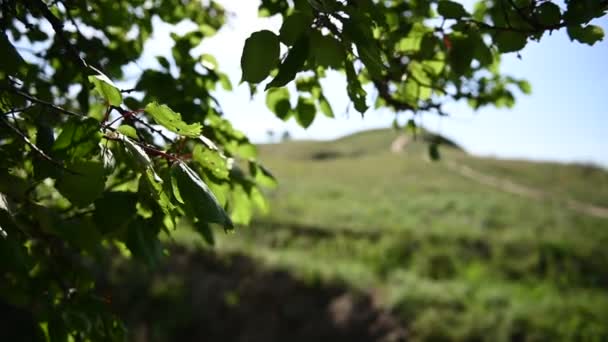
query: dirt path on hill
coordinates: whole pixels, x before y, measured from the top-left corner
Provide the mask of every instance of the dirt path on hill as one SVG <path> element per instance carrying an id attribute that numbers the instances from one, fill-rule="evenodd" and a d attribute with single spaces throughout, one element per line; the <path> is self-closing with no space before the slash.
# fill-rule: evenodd
<path id="1" fill-rule="evenodd" d="M 481 184 L 493 187 L 502 191 L 518 195 L 536 200 L 544 200 L 550 198 L 552 194 L 534 188 L 516 183 L 508 179 L 495 177 L 475 170 L 468 166 L 451 161 L 446 161 L 444 164 L 448 169 L 461 175 L 466 178 L 473 180 Z M 608 208 L 595 205 L 571 199 L 567 199 L 563 201 L 565 206 L 574 211 L 590 216 L 601 218 L 608 218 Z"/>

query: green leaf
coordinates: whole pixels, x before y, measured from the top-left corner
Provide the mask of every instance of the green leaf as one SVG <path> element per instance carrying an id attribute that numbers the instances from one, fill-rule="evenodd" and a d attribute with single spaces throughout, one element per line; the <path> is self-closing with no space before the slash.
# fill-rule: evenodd
<path id="1" fill-rule="evenodd" d="M 582 43 L 590 45 L 594 45 L 597 41 L 602 41 L 604 37 L 604 32 L 602 28 L 598 26 L 594 25 L 588 25 L 584 27 L 575 25 L 570 25 L 572 26 L 568 26 L 567 31 L 571 40 L 576 40 Z"/>
<path id="2" fill-rule="evenodd" d="M 133 162 L 140 171 L 146 171 L 149 169 L 153 169 L 153 165 L 152 161 L 143 148 L 138 145 L 132 141 L 123 134 L 118 135 L 118 139 L 122 142 L 128 157 L 129 157 L 129 161 Z"/>
<path id="3" fill-rule="evenodd" d="M 357 43 L 357 50 L 362 61 L 371 75 L 374 77 L 380 78 L 385 68 L 384 63 L 383 65 L 379 48 L 373 44 L 369 42 L 365 44 Z"/>
<path id="4" fill-rule="evenodd" d="M 139 187 L 138 191 L 149 199 L 151 199 L 153 204 L 157 205 L 163 212 L 163 213 L 172 217 L 175 207 L 170 196 L 172 192 L 169 184 L 168 184 L 159 176 L 155 172 L 152 168 L 148 168 L 140 178 Z"/>
<path id="5" fill-rule="evenodd" d="M 177 162 L 171 168 L 171 177 L 175 177 L 175 184 L 177 184 L 177 188 L 187 210 L 204 223 L 217 223 L 228 229 L 233 227 L 232 222 L 214 195 L 209 188 L 201 179 L 198 175 L 183 162 Z"/>
<path id="6" fill-rule="evenodd" d="M 427 70 L 425 70 L 424 65 L 417 61 L 413 61 L 408 64 L 409 76 L 419 86 L 417 98 L 421 100 L 426 100 L 431 97 L 432 89 L 428 85 L 432 85 L 433 81 L 429 74 Z"/>
<path id="7" fill-rule="evenodd" d="M 438 3 L 438 7 L 437 9 L 439 14 L 446 18 L 453 19 L 459 19 L 463 17 L 467 17 L 471 15 L 464 9 L 464 7 L 459 3 L 447 0 L 440 0 Z"/>
<path id="8" fill-rule="evenodd" d="M 218 64 L 217 60 L 213 55 L 207 54 L 202 54 L 200 57 L 200 61 L 202 65 L 206 68 L 210 70 L 215 70 L 218 68 Z"/>
<path id="9" fill-rule="evenodd" d="M 302 97 L 299 97 L 297 105 L 295 109 L 296 115 L 296 120 L 302 127 L 307 128 L 310 126 L 314 119 L 316 112 L 316 108 L 313 101 L 310 99 Z"/>
<path id="10" fill-rule="evenodd" d="M 439 44 L 439 39 L 433 33 L 429 32 L 424 35 L 420 43 L 420 49 L 418 53 L 421 59 L 433 59 L 436 53 L 437 47 Z"/>
<path id="11" fill-rule="evenodd" d="M 266 214 L 270 211 L 270 206 L 267 200 L 262 193 L 258 187 L 252 187 L 250 193 L 250 198 L 251 202 L 255 205 L 262 214 Z"/>
<path id="12" fill-rule="evenodd" d="M 219 76 L 219 81 L 223 89 L 227 91 L 232 91 L 233 89 L 232 84 L 229 78 L 226 74 L 220 73 L 219 72 L 218 78 Z"/>
<path id="13" fill-rule="evenodd" d="M 115 106 L 120 106 L 122 102 L 122 96 L 119 90 L 109 78 L 105 75 L 101 74 L 102 75 L 93 75 L 88 77 L 89 82 L 93 83 L 95 89 L 110 105 Z"/>
<path id="14" fill-rule="evenodd" d="M 420 23 L 415 23 L 412 27 L 407 34 L 407 36 L 402 38 L 396 43 L 395 48 L 397 51 L 404 52 L 415 52 L 419 51 L 422 43 L 423 39 L 429 32 L 427 27 Z"/>
<path id="15" fill-rule="evenodd" d="M 260 164 L 250 160 L 249 165 L 250 172 L 254 179 L 257 184 L 267 187 L 272 188 L 276 187 L 278 183 L 276 179 L 269 170 Z"/>
<path id="16" fill-rule="evenodd" d="M 292 46 L 300 37 L 304 33 L 311 28 L 312 20 L 313 19 L 309 14 L 297 11 L 287 17 L 284 21 L 280 29 L 279 33 L 280 40 L 288 46 Z"/>
<path id="17" fill-rule="evenodd" d="M 598 0 L 570 0 L 566 2 L 567 6 L 567 10 L 564 14 L 564 20 L 570 25 L 584 24 L 594 18 L 604 15 L 606 5 L 604 1 Z"/>
<path id="18" fill-rule="evenodd" d="M 277 75 L 270 83 L 266 85 L 265 90 L 275 87 L 282 87 L 294 79 L 297 73 L 301 70 L 305 63 L 309 52 L 309 39 L 306 37 L 301 37 L 289 51 L 287 56 L 283 62 L 279 67 L 279 71 Z"/>
<path id="19" fill-rule="evenodd" d="M 160 56 L 156 56 L 157 60 L 162 67 L 166 70 L 170 70 L 170 64 L 166 57 Z"/>
<path id="20" fill-rule="evenodd" d="M 474 57 L 475 49 L 474 41 L 468 36 L 464 37 L 460 36 L 452 36 L 451 39 L 452 43 L 452 47 L 450 51 L 450 59 L 449 61 L 453 71 L 460 75 L 465 74 L 470 68 L 473 57 Z"/>
<path id="21" fill-rule="evenodd" d="M 518 81 L 517 84 L 519 88 L 522 92 L 523 93 L 528 95 L 532 93 L 532 88 L 529 82 L 525 81 L 526 80 L 520 80 L 522 81 Z"/>
<path id="22" fill-rule="evenodd" d="M 196 145 L 193 151 L 193 160 L 200 164 L 203 167 L 211 172 L 216 178 L 221 179 L 229 180 L 229 172 L 227 164 L 226 158 L 220 155 L 219 151 L 207 149 L 200 145 Z"/>
<path id="23" fill-rule="evenodd" d="M 59 158 L 76 159 L 85 157 L 98 148 L 102 135 L 98 121 L 92 118 L 78 119 L 80 118 L 71 118 L 64 124 L 61 132 L 55 141 L 52 148 L 53 154 Z"/>
<path id="24" fill-rule="evenodd" d="M 171 177 L 171 182 L 172 192 L 174 196 L 174 197 L 179 203 L 184 204 L 185 204 L 185 202 L 179 190 L 179 188 L 177 182 L 177 178 L 173 177 Z"/>
<path id="25" fill-rule="evenodd" d="M 519 51 L 525 47 L 527 43 L 527 36 L 525 33 L 509 31 L 504 31 L 504 30 L 496 33 L 494 37 L 494 42 L 497 46 L 500 52 L 505 53 L 511 52 L 515 52 Z"/>
<path id="26" fill-rule="evenodd" d="M 408 78 L 405 83 L 401 84 L 399 88 L 398 94 L 401 99 L 409 104 L 415 109 L 418 105 L 418 101 L 420 97 L 420 92 L 421 88 L 417 82 L 411 78 Z"/>
<path id="27" fill-rule="evenodd" d="M 268 90 L 266 96 L 266 104 L 269 109 L 278 117 L 284 120 L 288 119 L 291 111 L 290 94 L 288 89 L 283 87 L 284 88 L 273 88 Z"/>
<path id="28" fill-rule="evenodd" d="M 101 162 L 102 162 L 107 174 L 109 174 L 114 170 L 116 165 L 116 161 L 114 155 L 110 149 L 105 145 L 102 145 L 100 151 L 100 156 Z"/>
<path id="29" fill-rule="evenodd" d="M 232 189 L 232 194 L 230 203 L 231 207 L 231 218 L 234 223 L 244 225 L 249 224 L 252 216 L 252 210 L 250 201 L 247 193 L 241 184 L 236 184 Z"/>
<path id="30" fill-rule="evenodd" d="M 322 113 L 328 117 L 333 118 L 334 118 L 334 114 L 331 106 L 327 99 L 323 96 L 321 96 L 318 101 L 319 101 L 319 108 Z"/>
<path id="31" fill-rule="evenodd" d="M 257 154 L 257 150 L 256 146 L 248 142 L 239 144 L 237 151 L 237 152 L 241 157 L 245 159 L 252 158 L 256 158 Z"/>
<path id="32" fill-rule="evenodd" d="M 76 173 L 65 172 L 63 176 L 57 180 L 56 186 L 57 190 L 75 205 L 82 207 L 91 203 L 101 196 L 105 188 L 106 174 L 103 163 L 96 161 L 91 160 L 87 161 L 79 161 L 68 165 L 69 169 Z"/>
<path id="33" fill-rule="evenodd" d="M 133 139 L 139 139 L 137 133 L 136 129 L 132 126 L 128 125 L 122 125 L 117 128 L 117 131 Z"/>
<path id="34" fill-rule="evenodd" d="M 366 16 L 362 15 L 354 16 L 344 23 L 344 34 L 347 39 L 355 43 L 359 57 L 371 75 L 376 78 L 380 78 L 385 67 L 382 61 L 381 52 L 373 36 L 370 25 L 372 24 Z"/>
<path id="35" fill-rule="evenodd" d="M 338 40 L 330 35 L 325 36 L 315 30 L 310 37 L 310 47 L 311 57 L 318 66 L 327 67 L 335 69 L 339 69 L 344 65 L 345 55 L 344 49 Z"/>
<path id="36" fill-rule="evenodd" d="M 492 51 L 486 44 L 480 36 L 479 39 L 475 39 L 476 42 L 474 50 L 474 58 L 479 62 L 481 66 L 487 66 L 492 64 L 494 60 L 493 56 Z"/>
<path id="37" fill-rule="evenodd" d="M 358 78 L 353 65 L 350 61 L 345 64 L 346 75 L 347 77 L 347 92 L 349 97 L 354 104 L 355 109 L 363 115 L 368 108 L 366 102 L 366 96 L 367 94 L 363 88 Z"/>
<path id="38" fill-rule="evenodd" d="M 279 63 L 280 47 L 279 38 L 272 32 L 267 30 L 263 30 L 254 33 L 246 40 L 241 59 L 242 77 L 242 81 L 246 81 L 250 83 L 258 83 L 262 81 L 269 75 L 271 70 L 275 68 Z"/>
<path id="39" fill-rule="evenodd" d="M 544 2 L 539 6 L 537 8 L 537 17 L 540 24 L 546 26 L 554 26 L 559 24 L 561 20 L 561 12 L 559 6 L 551 2 Z"/>
<path id="40" fill-rule="evenodd" d="M 197 138 L 201 133 L 202 126 L 198 123 L 188 124 L 181 120 L 181 113 L 176 113 L 166 105 L 161 105 L 156 102 L 152 102 L 145 107 L 145 111 L 151 115 L 156 122 L 171 131 L 180 135 L 190 137 Z"/>

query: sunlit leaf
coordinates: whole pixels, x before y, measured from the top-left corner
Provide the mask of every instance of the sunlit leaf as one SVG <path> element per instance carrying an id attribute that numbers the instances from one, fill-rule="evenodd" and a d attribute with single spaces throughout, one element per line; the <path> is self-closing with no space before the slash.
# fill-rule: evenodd
<path id="1" fill-rule="evenodd" d="M 228 179 L 229 173 L 226 158 L 221 155 L 218 150 L 212 150 L 204 147 L 200 145 L 196 145 L 193 151 L 193 159 L 203 167 L 210 172 L 219 179 Z"/>
<path id="2" fill-rule="evenodd" d="M 604 32 L 602 28 L 595 25 L 579 26 L 573 25 L 575 26 L 568 26 L 567 32 L 571 40 L 575 40 L 589 45 L 593 45 L 598 42 L 603 40 L 604 36 Z"/>
<path id="3" fill-rule="evenodd" d="M 119 90 L 109 78 L 105 75 L 93 75 L 88 77 L 89 82 L 93 83 L 96 91 L 112 106 L 120 106 L 122 102 L 122 96 Z"/>
<path id="4" fill-rule="evenodd" d="M 133 139 L 139 139 L 137 133 L 136 129 L 132 126 L 128 125 L 122 125 L 117 128 L 117 131 Z"/>
<path id="5" fill-rule="evenodd" d="M 298 101 L 297 105 L 295 109 L 296 117 L 297 122 L 303 127 L 306 128 L 310 126 L 313 121 L 315 117 L 316 112 L 316 108 L 313 101 L 311 99 L 300 97 Z"/>
<path id="6" fill-rule="evenodd" d="M 288 88 L 274 88 L 268 90 L 266 96 L 266 104 L 269 109 L 274 112 L 276 116 L 284 120 L 288 118 L 291 110 L 290 95 Z"/>
<path id="7" fill-rule="evenodd" d="M 151 102 L 145 107 L 145 111 L 151 115 L 156 122 L 171 131 L 180 135 L 195 138 L 201 134 L 202 125 L 198 123 L 188 124 L 183 121 L 180 113 L 176 113 L 166 105 L 162 105 L 155 102 Z"/>
<path id="8" fill-rule="evenodd" d="M 251 173 L 256 183 L 263 186 L 273 188 L 277 186 L 277 181 L 273 174 L 266 168 L 264 166 L 253 161 L 250 161 L 249 164 L 250 173 Z"/>
<path id="9" fill-rule="evenodd" d="M 65 123 L 61 132 L 53 144 L 52 150 L 54 154 L 61 158 L 74 159 L 85 157 L 98 148 L 102 135 L 99 129 L 99 122 L 92 118 L 78 119 L 80 118 L 72 118 Z"/>

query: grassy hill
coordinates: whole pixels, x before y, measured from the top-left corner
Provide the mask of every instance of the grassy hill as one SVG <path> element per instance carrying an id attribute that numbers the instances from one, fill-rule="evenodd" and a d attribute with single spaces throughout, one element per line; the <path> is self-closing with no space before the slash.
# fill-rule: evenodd
<path id="1" fill-rule="evenodd" d="M 284 270 L 306 284 L 339 283 L 354 292 L 369 295 L 381 307 L 391 311 L 404 326 L 409 340 L 534 341 L 568 340 L 608 341 L 608 218 L 603 217 L 602 206 L 608 206 L 608 171 L 588 166 L 474 158 L 456 147 L 441 148 L 442 160 L 431 163 L 426 156 L 427 144 L 411 140 L 400 153 L 391 153 L 390 147 L 397 134 L 390 130 L 374 130 L 327 142 L 296 141 L 260 146 L 261 158 L 280 181 L 279 188 L 268 193 L 272 211 L 266 216 L 258 215 L 253 225 L 237 230 L 236 234 L 217 234 L 216 253 L 230 255 L 237 253 L 250 257 L 263 267 Z M 204 244 L 187 232 L 179 232 L 174 239 L 189 246 Z M 594 207 L 600 211 L 586 212 L 585 207 Z"/>

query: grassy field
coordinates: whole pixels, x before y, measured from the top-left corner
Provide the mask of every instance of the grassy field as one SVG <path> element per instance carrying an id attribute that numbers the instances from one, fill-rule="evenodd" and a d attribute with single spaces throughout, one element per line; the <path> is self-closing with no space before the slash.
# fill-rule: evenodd
<path id="1" fill-rule="evenodd" d="M 474 158 L 457 149 L 441 148 L 442 160 L 430 163 L 426 157 L 426 144 L 411 142 L 398 155 L 388 150 L 397 133 L 387 130 L 360 133 L 331 142 L 292 142 L 260 146 L 261 158 L 280 181 L 279 188 L 268 193 L 272 211 L 266 216 L 259 215 L 252 226 L 238 229 L 236 234 L 218 234 L 215 249 L 219 254 L 243 253 L 269 268 L 287 270 L 297 278 L 309 284 L 337 282 L 358 292 L 371 294 L 375 301 L 395 314 L 405 327 L 410 340 L 533 341 L 608 341 L 608 219 L 585 214 L 568 206 L 570 201 L 597 206 L 608 206 L 608 172 L 595 167 Z M 479 173 L 518 184 L 543 195 L 539 198 L 523 196 L 465 177 L 447 166 L 448 162 L 468 167 Z M 175 235 L 176 241 L 190 245 L 205 245 L 183 230 Z"/>

